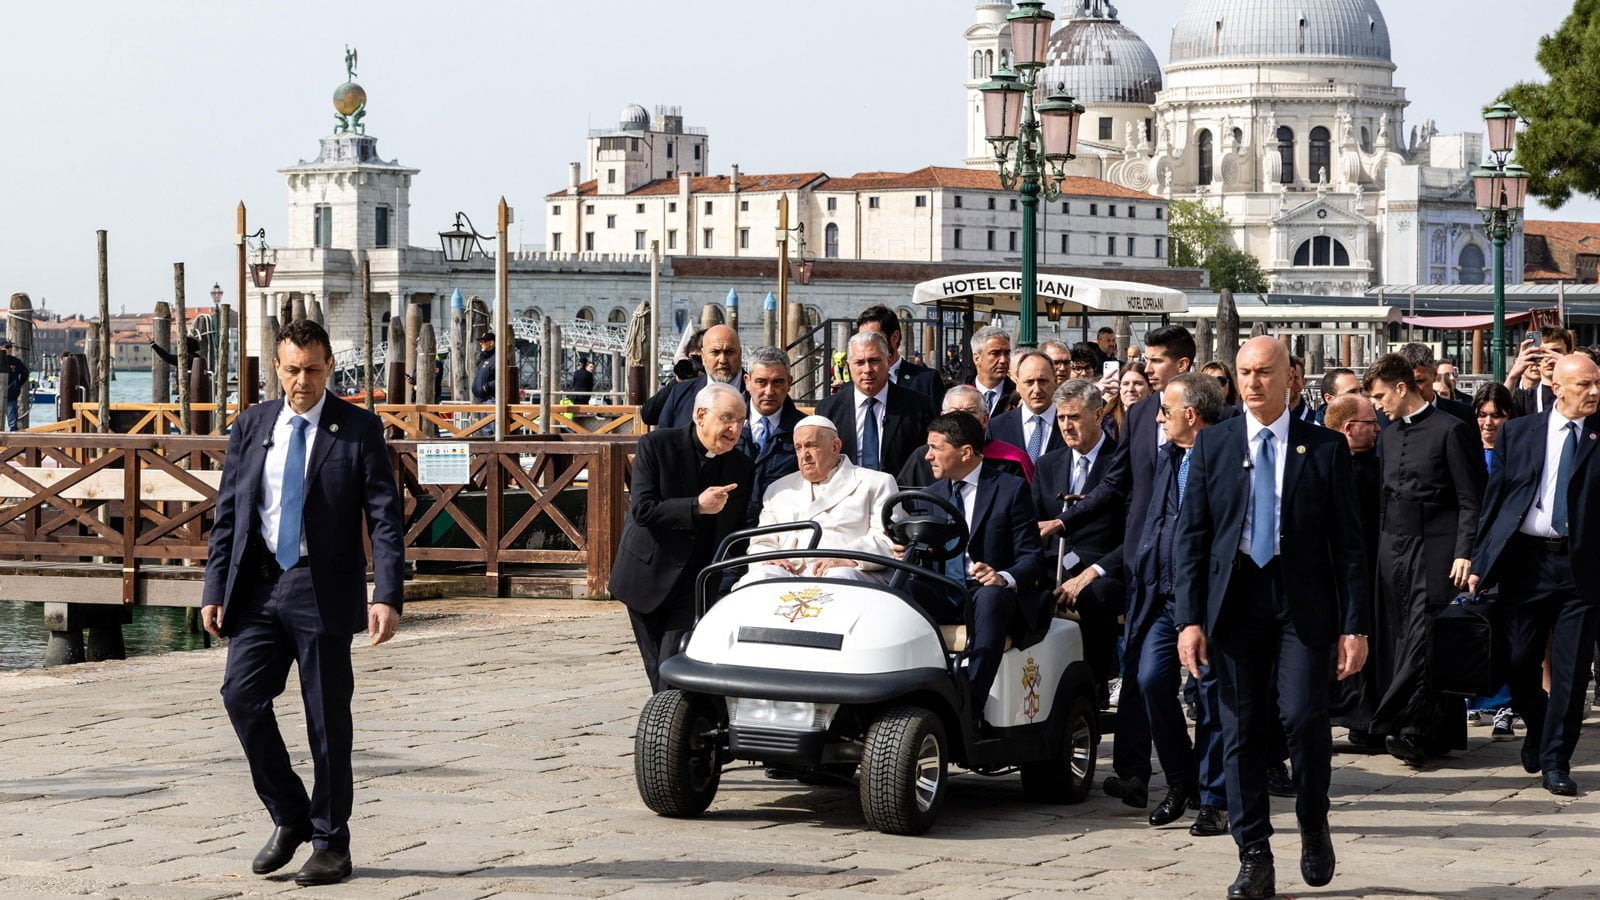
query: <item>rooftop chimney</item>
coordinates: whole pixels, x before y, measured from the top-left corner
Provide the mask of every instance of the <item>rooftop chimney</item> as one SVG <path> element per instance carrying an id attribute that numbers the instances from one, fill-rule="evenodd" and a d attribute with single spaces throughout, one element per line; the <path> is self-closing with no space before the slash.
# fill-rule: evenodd
<path id="1" fill-rule="evenodd" d="M 735 193 L 739 191 L 740 168 L 736 163 L 731 168 L 730 187 L 730 192 Z"/>
<path id="2" fill-rule="evenodd" d="M 580 191 L 581 179 L 581 164 L 577 162 L 571 162 L 569 172 L 569 193 L 574 196 L 578 195 Z"/>

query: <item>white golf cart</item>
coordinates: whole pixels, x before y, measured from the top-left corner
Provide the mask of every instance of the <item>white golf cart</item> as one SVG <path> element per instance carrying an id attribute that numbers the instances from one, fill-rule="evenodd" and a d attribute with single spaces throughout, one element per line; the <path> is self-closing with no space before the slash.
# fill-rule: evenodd
<path id="1" fill-rule="evenodd" d="M 635 781 L 644 804 L 662 816 L 693 817 L 705 811 L 716 794 L 722 770 L 737 759 L 794 772 L 806 784 L 855 776 L 866 822 L 881 832 L 916 835 L 934 824 L 945 799 L 950 764 L 989 776 L 1019 769 L 1026 796 L 1039 802 L 1078 803 L 1086 797 L 1093 779 L 1098 734 L 1092 676 L 1082 658 L 1082 639 L 1077 623 L 1053 618 L 1044 633 L 1014 636 L 988 697 L 982 730 L 972 720 L 966 677 L 966 626 L 937 623 L 971 618 L 967 587 L 941 575 L 937 564 L 966 550 L 967 526 L 947 500 L 922 491 L 902 491 L 886 502 L 882 522 L 897 544 L 907 548 L 904 560 L 817 548 L 822 531 L 815 521 L 747 530 L 728 536 L 696 583 L 697 622 L 683 651 L 661 663 L 662 689 L 641 710 L 635 745 Z M 756 582 L 737 588 L 706 609 L 707 587 L 731 568 L 762 561 L 830 557 L 873 562 L 893 573 L 887 584 L 798 577 Z M 810 549 L 727 557 L 730 548 L 762 533 L 811 529 Z"/>

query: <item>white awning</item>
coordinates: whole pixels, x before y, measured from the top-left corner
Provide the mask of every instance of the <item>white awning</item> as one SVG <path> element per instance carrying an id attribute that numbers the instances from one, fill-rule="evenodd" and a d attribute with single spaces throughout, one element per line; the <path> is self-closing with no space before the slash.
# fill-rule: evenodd
<path id="1" fill-rule="evenodd" d="M 1157 316 L 1186 312 L 1187 298 L 1183 291 L 1140 283 L 1068 276 L 1039 274 L 1037 278 L 1038 312 L 1043 316 L 1048 301 L 1060 301 L 1066 314 L 1095 313 Z M 913 302 L 931 306 L 943 301 L 972 298 L 975 310 L 1015 314 L 1019 312 L 1022 278 L 1015 270 L 954 275 L 925 282 L 915 286 Z"/>

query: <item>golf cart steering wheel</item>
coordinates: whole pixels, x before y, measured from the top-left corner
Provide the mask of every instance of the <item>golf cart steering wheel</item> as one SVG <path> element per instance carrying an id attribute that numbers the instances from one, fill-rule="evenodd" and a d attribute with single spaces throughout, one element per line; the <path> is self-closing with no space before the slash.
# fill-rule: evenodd
<path id="1" fill-rule="evenodd" d="M 897 545 L 910 547 L 914 544 L 922 550 L 924 560 L 931 562 L 942 562 L 959 556 L 965 552 L 969 541 L 969 531 L 963 515 L 949 500 L 927 491 L 914 489 L 897 492 L 886 501 L 882 513 L 883 526 Z M 940 509 L 946 516 L 941 517 L 910 507 L 909 501 L 925 501 Z M 909 515 L 898 520 L 893 519 L 893 513 L 904 508 Z"/>

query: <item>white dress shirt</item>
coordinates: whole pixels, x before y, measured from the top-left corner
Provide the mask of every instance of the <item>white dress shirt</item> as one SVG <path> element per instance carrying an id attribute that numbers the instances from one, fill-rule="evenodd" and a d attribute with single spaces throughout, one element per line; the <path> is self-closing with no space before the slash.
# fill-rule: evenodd
<path id="1" fill-rule="evenodd" d="M 1252 467 L 1247 483 L 1253 487 L 1255 474 L 1254 465 L 1259 456 L 1262 442 L 1260 436 L 1263 431 L 1270 431 L 1274 438 L 1275 469 L 1274 548 L 1275 555 L 1281 548 L 1281 518 L 1283 494 L 1283 476 L 1287 453 L 1295 451 L 1288 444 L 1290 415 L 1287 409 L 1270 425 L 1263 425 L 1253 413 L 1247 411 L 1245 416 L 1248 457 Z M 1251 539 L 1253 524 L 1253 504 L 1247 501 L 1244 525 L 1239 550 L 1248 556 L 1251 551 Z"/>
<path id="2" fill-rule="evenodd" d="M 888 382 L 891 384 L 899 384 L 899 375 L 902 364 L 904 361 L 904 357 L 898 357 L 890 366 L 888 372 Z"/>
<path id="3" fill-rule="evenodd" d="M 856 444 L 857 450 L 856 459 L 860 460 L 865 441 L 865 407 L 868 396 L 853 388 L 856 423 Z M 877 428 L 879 461 L 882 459 L 882 442 L 884 434 L 884 420 L 889 386 L 887 382 L 879 393 L 872 397 L 877 401 L 874 410 Z"/>
<path id="4" fill-rule="evenodd" d="M 1558 536 L 1553 521 L 1554 502 L 1561 455 L 1567 436 L 1565 426 L 1570 422 L 1575 424 L 1579 440 L 1583 439 L 1583 420 L 1569 419 L 1553 408 L 1548 417 L 1544 463 L 1538 490 L 1533 504 L 1524 517 L 1519 530 L 1523 533 L 1538 537 L 1552 538 Z"/>
<path id="5" fill-rule="evenodd" d="M 1038 412 L 1034 412 L 1023 405 L 1019 408 L 1023 419 L 1023 433 L 1024 441 L 1022 449 L 1026 450 L 1033 438 L 1034 431 L 1044 428 L 1044 432 L 1040 439 L 1041 455 L 1048 450 L 1051 436 L 1049 431 L 1056 427 L 1054 419 L 1054 408 L 1049 406 Z"/>
<path id="6" fill-rule="evenodd" d="M 1069 492 L 1082 495 L 1085 491 L 1088 473 L 1092 471 L 1099 453 L 1105 444 L 1104 432 L 1096 428 L 1097 436 L 1096 444 L 1086 454 L 1075 449 L 1071 451 L 1072 466 Z"/>
<path id="7" fill-rule="evenodd" d="M 748 422 L 752 441 L 756 443 L 759 452 L 761 435 L 760 424 L 765 419 L 766 425 L 766 439 L 769 443 L 778 431 L 778 414 L 767 416 L 761 415 L 752 402 L 750 406 L 750 414 Z"/>
<path id="8" fill-rule="evenodd" d="M 270 554 L 276 555 L 280 514 L 279 504 L 283 488 L 283 476 L 293 429 L 290 421 L 298 415 L 309 423 L 304 429 L 306 467 L 309 465 L 320 419 L 327 397 L 325 392 L 315 406 L 306 413 L 297 413 L 285 402 L 270 434 L 271 445 L 267 449 L 262 478 L 261 498 L 257 510 L 260 526 L 260 534 Z M 299 555 L 303 557 L 309 554 L 302 527 Z"/>
<path id="9" fill-rule="evenodd" d="M 1004 379 L 991 387 L 986 387 L 974 377 L 973 388 L 979 392 L 981 400 L 985 403 L 985 411 L 992 415 L 996 407 L 1004 397 L 1002 390 L 1005 384 Z"/>
<path id="10" fill-rule="evenodd" d="M 962 490 L 961 497 L 963 518 L 971 529 L 975 508 L 976 496 L 982 467 L 981 463 L 971 470 L 964 478 L 959 480 L 966 485 Z M 1008 587 L 1014 590 L 1017 582 L 1009 572 L 1001 571 L 998 573 Z M 969 552 L 965 558 L 968 574 L 971 570 L 972 559 Z"/>

